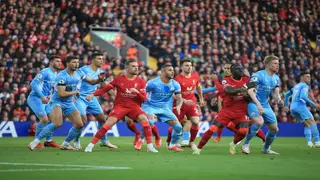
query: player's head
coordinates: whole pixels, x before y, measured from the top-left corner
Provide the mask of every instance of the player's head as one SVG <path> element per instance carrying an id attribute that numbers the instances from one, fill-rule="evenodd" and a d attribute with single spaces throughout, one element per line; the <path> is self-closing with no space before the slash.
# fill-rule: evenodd
<path id="1" fill-rule="evenodd" d="M 242 78 L 240 77 L 244 76 L 244 69 L 242 65 L 238 63 L 234 64 L 232 64 L 231 67 L 231 73 L 233 78 Z"/>
<path id="2" fill-rule="evenodd" d="M 166 78 L 171 79 L 174 77 L 174 69 L 172 65 L 173 64 L 168 63 L 166 64 L 164 64 L 161 69 L 161 75 Z"/>
<path id="3" fill-rule="evenodd" d="M 306 71 L 302 71 L 300 74 L 300 80 L 304 82 L 309 85 L 311 82 L 311 77 L 310 72 Z"/>
<path id="4" fill-rule="evenodd" d="M 103 55 L 102 53 L 96 52 L 92 54 L 92 62 L 96 67 L 100 68 L 104 62 Z"/>
<path id="5" fill-rule="evenodd" d="M 273 73 L 277 73 L 279 69 L 279 59 L 278 57 L 273 55 L 268 55 L 270 56 L 266 56 L 264 60 L 264 62 L 266 69 L 267 69 L 271 72 Z"/>
<path id="6" fill-rule="evenodd" d="M 50 66 L 56 70 L 59 70 L 61 66 L 62 61 L 60 56 L 56 55 L 53 55 L 49 57 Z"/>
<path id="7" fill-rule="evenodd" d="M 128 75 L 138 75 L 139 73 L 139 69 L 138 62 L 134 60 L 128 60 L 127 62 L 126 60 L 125 67 L 126 71 Z"/>
<path id="8" fill-rule="evenodd" d="M 67 66 L 68 69 L 72 71 L 76 71 L 79 67 L 79 57 L 75 56 L 67 56 L 65 60 L 65 62 Z"/>
<path id="9" fill-rule="evenodd" d="M 225 76 L 227 77 L 231 77 L 232 76 L 231 69 L 230 70 L 232 63 L 231 62 L 227 62 L 226 64 L 225 62 L 224 68 Z"/>
<path id="10" fill-rule="evenodd" d="M 192 61 L 188 59 L 184 60 L 183 59 L 180 63 L 180 65 L 181 69 L 184 74 L 190 74 L 193 70 L 193 68 Z"/>

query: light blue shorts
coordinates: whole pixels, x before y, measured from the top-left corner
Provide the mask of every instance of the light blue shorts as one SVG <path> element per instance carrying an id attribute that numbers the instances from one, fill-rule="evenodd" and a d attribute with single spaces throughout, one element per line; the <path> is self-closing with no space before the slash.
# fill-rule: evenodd
<path id="1" fill-rule="evenodd" d="M 270 106 L 268 107 L 263 107 L 264 111 L 264 114 L 262 116 L 264 120 L 264 121 L 266 124 L 270 124 L 277 123 L 277 119 L 275 115 L 275 114 Z M 250 119 L 251 119 L 253 118 L 261 115 L 258 113 L 258 109 L 256 104 L 252 102 L 251 101 L 248 105 L 248 114 Z"/>
<path id="2" fill-rule="evenodd" d="M 178 119 L 172 111 L 167 107 L 163 108 L 157 107 L 147 105 L 143 104 L 145 105 L 142 105 L 142 110 L 148 115 L 155 115 L 158 119 L 158 120 L 162 122 L 166 122 L 170 120 L 178 120 Z"/>
<path id="3" fill-rule="evenodd" d="M 297 106 L 291 105 L 290 111 L 292 116 L 299 120 L 300 123 L 304 122 L 307 119 L 314 119 L 314 118 L 312 114 L 309 110 L 305 105 L 301 106 Z"/>
<path id="4" fill-rule="evenodd" d="M 37 117 L 40 117 L 47 116 L 48 112 L 50 112 L 48 104 L 43 104 L 41 100 L 42 99 L 36 96 L 30 95 L 29 95 L 27 99 L 28 106 L 30 107 Z"/>
<path id="5" fill-rule="evenodd" d="M 62 109 L 63 115 L 63 116 L 67 116 L 71 114 L 78 109 L 76 108 L 75 104 L 72 101 L 68 101 L 64 102 L 60 101 L 50 101 L 49 104 L 50 111 L 49 113 L 47 112 L 49 115 L 53 109 L 58 106 L 59 107 Z"/>
<path id="6" fill-rule="evenodd" d="M 77 108 L 80 112 L 81 117 L 82 116 L 87 114 L 86 113 L 93 115 L 103 114 L 102 108 L 101 107 L 96 97 L 93 97 L 91 101 L 87 101 L 84 96 L 76 99 L 76 103 L 75 104 Z"/>

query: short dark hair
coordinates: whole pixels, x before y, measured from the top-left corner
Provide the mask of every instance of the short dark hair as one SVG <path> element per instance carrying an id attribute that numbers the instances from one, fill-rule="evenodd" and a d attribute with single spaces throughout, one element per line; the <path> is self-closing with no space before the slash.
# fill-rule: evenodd
<path id="1" fill-rule="evenodd" d="M 167 67 L 172 67 L 174 66 L 170 63 L 168 63 L 164 64 L 161 68 L 161 70 L 162 70 Z"/>
<path id="2" fill-rule="evenodd" d="M 306 70 L 302 70 L 300 73 L 300 76 L 303 76 L 307 74 L 310 74 L 310 71 Z"/>
<path id="3" fill-rule="evenodd" d="M 103 56 L 103 53 L 98 52 L 94 52 L 91 57 L 92 57 L 92 61 L 93 60 L 98 56 Z"/>
<path id="4" fill-rule="evenodd" d="M 79 57 L 77 56 L 69 55 L 71 56 L 67 56 L 65 59 L 65 63 L 69 63 L 70 62 L 74 59 L 79 59 Z"/>
<path id="5" fill-rule="evenodd" d="M 52 55 L 49 57 L 49 61 L 51 61 L 55 59 L 60 59 L 62 58 L 58 55 Z"/>
<path id="6" fill-rule="evenodd" d="M 127 67 L 132 63 L 137 62 L 135 63 L 139 62 L 135 60 L 127 60 L 125 63 L 125 67 Z"/>
<path id="7" fill-rule="evenodd" d="M 189 59 L 185 59 L 180 61 L 180 66 L 181 66 L 185 63 L 190 62 L 192 65 L 192 61 Z"/>

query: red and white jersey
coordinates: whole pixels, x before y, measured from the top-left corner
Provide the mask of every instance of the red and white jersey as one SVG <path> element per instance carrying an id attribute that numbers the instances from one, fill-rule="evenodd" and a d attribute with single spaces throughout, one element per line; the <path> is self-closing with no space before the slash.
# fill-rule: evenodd
<path id="1" fill-rule="evenodd" d="M 243 96 L 247 93 L 245 92 L 243 93 L 239 93 L 235 95 L 225 95 L 223 98 L 223 109 L 227 109 L 236 112 L 243 112 L 247 113 L 247 107 L 248 103 L 247 102 L 244 98 Z M 230 86 L 234 88 L 239 88 L 245 85 L 250 82 L 250 78 L 243 76 L 240 80 L 236 80 L 232 78 L 227 77 L 221 82 L 225 89 L 225 87 Z"/>
<path id="2" fill-rule="evenodd" d="M 194 94 L 194 91 L 198 85 L 200 83 L 198 74 L 197 73 L 193 73 L 192 72 L 191 77 L 187 77 L 182 74 L 177 75 L 174 79 L 180 84 L 181 88 L 182 99 L 183 98 L 188 100 L 192 100 L 195 104 L 197 101 L 197 100 Z"/>

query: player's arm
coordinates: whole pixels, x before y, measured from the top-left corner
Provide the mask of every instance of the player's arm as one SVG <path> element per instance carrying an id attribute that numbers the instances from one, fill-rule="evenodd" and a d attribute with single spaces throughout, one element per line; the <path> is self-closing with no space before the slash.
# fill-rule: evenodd
<path id="1" fill-rule="evenodd" d="M 219 95 L 218 100 L 218 112 L 220 112 L 222 108 L 222 104 L 223 102 L 221 97 Z"/>
<path id="2" fill-rule="evenodd" d="M 70 92 L 66 91 L 66 85 L 65 80 L 62 79 L 58 81 L 57 86 L 58 95 L 63 98 L 69 97 L 75 95 L 80 96 L 80 94 L 78 90 L 72 91 Z"/>
<path id="3" fill-rule="evenodd" d="M 138 99 L 142 102 L 145 102 L 146 100 L 146 83 L 144 80 L 141 82 L 141 86 L 142 88 L 137 91 L 139 92 L 136 92 L 137 94 Z"/>
<path id="4" fill-rule="evenodd" d="M 111 90 L 114 89 L 114 85 L 110 83 L 108 84 L 102 88 L 97 90 L 93 93 L 94 96 L 98 96 L 102 95 Z"/>
<path id="5" fill-rule="evenodd" d="M 212 87 L 208 88 L 202 89 L 202 94 L 205 94 L 216 91 L 217 89 L 215 87 Z M 196 94 L 198 94 L 197 91 Z"/>
<path id="6" fill-rule="evenodd" d="M 100 73 L 97 79 L 89 78 L 91 77 L 86 77 L 84 80 L 90 84 L 93 85 L 97 84 L 104 81 L 105 80 L 105 76 L 104 73 Z"/>
<path id="7" fill-rule="evenodd" d="M 309 91 L 309 97 L 312 101 L 316 103 L 317 101 L 312 92 L 313 91 Z"/>
<path id="8" fill-rule="evenodd" d="M 175 89 L 175 93 L 174 91 L 176 102 L 176 107 L 175 107 L 178 113 L 179 115 L 180 113 L 180 111 L 183 103 L 183 99 L 181 93 L 181 88 L 180 84 L 176 81 L 174 81 Z"/>
<path id="9" fill-rule="evenodd" d="M 291 97 L 292 93 L 292 89 L 290 89 L 284 96 L 284 103 L 285 107 L 289 107 L 289 98 Z"/>
<path id="10" fill-rule="evenodd" d="M 301 98 L 307 102 L 307 103 L 313 107 L 316 107 L 316 103 L 309 99 L 308 94 L 308 87 L 304 87 L 302 90 L 301 94 Z"/>
<path id="11" fill-rule="evenodd" d="M 31 87 L 35 92 L 39 98 L 41 98 L 45 97 L 43 93 L 42 92 L 42 85 L 44 81 L 45 77 L 45 75 L 41 73 L 39 73 L 32 81 L 30 84 Z"/>
<path id="12" fill-rule="evenodd" d="M 210 77 L 212 77 L 212 79 L 214 82 L 216 88 L 219 92 L 223 92 L 224 86 L 219 82 L 218 77 L 216 74 L 214 74 Z"/>
<path id="13" fill-rule="evenodd" d="M 196 87 L 196 89 L 198 93 L 200 105 L 201 106 L 205 105 L 204 104 L 204 100 L 202 91 L 202 87 L 200 83 L 198 83 Z"/>

